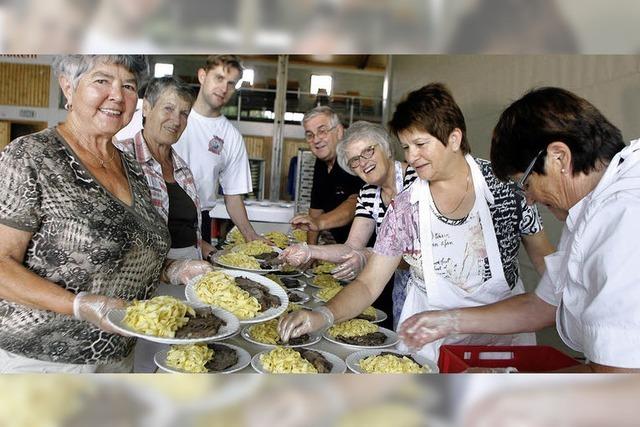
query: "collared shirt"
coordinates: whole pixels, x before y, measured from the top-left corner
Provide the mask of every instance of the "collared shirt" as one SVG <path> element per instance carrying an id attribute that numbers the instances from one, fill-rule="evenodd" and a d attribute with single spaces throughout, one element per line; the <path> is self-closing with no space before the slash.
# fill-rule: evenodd
<path id="1" fill-rule="evenodd" d="M 139 131 L 133 138 L 121 141 L 114 140 L 114 144 L 123 151 L 133 155 L 140 165 L 145 175 L 151 195 L 151 199 L 154 206 L 167 223 L 168 222 L 169 210 L 169 199 L 167 187 L 162 173 L 162 169 L 160 164 L 152 155 L 144 139 L 142 131 Z M 200 250 L 201 234 L 201 210 L 199 197 L 193 176 L 187 164 L 172 147 L 172 158 L 174 178 L 178 184 L 187 194 L 195 204 L 198 218 L 198 226 L 196 227 L 197 239 L 196 245 Z"/>
<path id="2" fill-rule="evenodd" d="M 637 243 L 640 237 L 640 143 L 632 143 L 614 157 L 594 190 L 569 209 L 557 252 L 545 257 L 546 271 L 535 292 L 537 296 L 547 303 L 558 307 L 556 317 L 556 326 L 563 341 L 574 350 L 583 352 L 590 361 L 604 365 L 626 368 L 640 368 L 640 312 L 638 308 L 640 301 L 640 271 L 637 267 L 640 248 Z"/>

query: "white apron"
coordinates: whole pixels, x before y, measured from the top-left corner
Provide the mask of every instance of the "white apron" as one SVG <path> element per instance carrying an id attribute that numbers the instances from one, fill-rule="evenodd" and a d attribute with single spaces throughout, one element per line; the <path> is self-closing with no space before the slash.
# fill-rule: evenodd
<path id="1" fill-rule="evenodd" d="M 411 202 L 418 202 L 420 234 L 421 260 L 424 281 L 418 278 L 415 266 L 412 266 L 411 276 L 407 285 L 407 295 L 398 324 L 417 313 L 430 310 L 444 310 L 490 304 L 524 292 L 524 286 L 519 279 L 513 290 L 509 289 L 505 278 L 496 236 L 488 204 L 494 202 L 493 197 L 478 165 L 469 154 L 465 158 L 469 166 L 474 187 L 477 208 L 480 220 L 491 273 L 491 278 L 470 292 L 466 292 L 442 277 L 436 274 L 433 263 L 430 205 L 432 201 L 428 182 L 419 178 L 412 187 Z M 434 361 L 438 361 L 440 345 L 445 344 L 488 345 L 528 345 L 535 344 L 535 333 L 510 335 L 500 335 L 478 334 L 449 336 L 426 345 L 417 353 Z M 406 351 L 407 347 L 401 342 L 399 349 Z"/>

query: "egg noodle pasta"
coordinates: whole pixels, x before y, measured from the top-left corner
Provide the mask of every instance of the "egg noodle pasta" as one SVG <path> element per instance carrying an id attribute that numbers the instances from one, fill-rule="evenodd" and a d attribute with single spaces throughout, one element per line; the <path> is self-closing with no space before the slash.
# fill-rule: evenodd
<path id="1" fill-rule="evenodd" d="M 367 307 L 362 313 L 364 315 L 376 318 L 377 317 L 377 313 L 375 308 L 371 306 Z"/>
<path id="2" fill-rule="evenodd" d="M 274 345 L 278 343 L 279 339 L 279 334 L 277 330 L 278 319 L 272 319 L 265 322 L 253 325 L 249 327 L 249 335 L 255 340 L 262 343 Z"/>
<path id="3" fill-rule="evenodd" d="M 330 273 L 335 267 L 336 269 L 336 264 L 329 262 L 324 261 L 317 265 L 313 270 L 314 273 L 319 274 L 323 274 Z"/>
<path id="4" fill-rule="evenodd" d="M 307 240 L 307 232 L 303 230 L 299 229 L 294 229 L 291 233 L 294 239 L 299 242 L 306 242 Z"/>
<path id="5" fill-rule="evenodd" d="M 219 261 L 226 265 L 243 268 L 258 270 L 261 268 L 259 263 L 256 259 L 251 256 L 242 253 L 230 252 L 220 256 Z"/>
<path id="6" fill-rule="evenodd" d="M 313 279 L 312 282 L 315 285 L 322 288 L 332 287 L 336 287 L 340 286 L 340 282 L 332 276 L 328 274 L 320 274 Z"/>
<path id="7" fill-rule="evenodd" d="M 235 253 L 239 253 L 251 256 L 260 255 L 266 253 L 274 252 L 274 248 L 267 244 L 262 241 L 256 240 L 250 242 L 237 245 L 231 250 Z"/>
<path id="8" fill-rule="evenodd" d="M 387 354 L 385 355 L 374 355 L 364 358 L 359 361 L 360 368 L 366 373 L 425 373 L 430 371 L 422 367 L 412 360 L 405 356 Z"/>
<path id="9" fill-rule="evenodd" d="M 281 232 L 273 231 L 264 234 L 264 237 L 271 241 L 272 242 L 281 249 L 282 249 L 286 248 L 289 244 L 289 239 L 287 235 Z"/>
<path id="10" fill-rule="evenodd" d="M 232 313 L 240 319 L 249 319 L 254 318 L 261 308 L 261 306 L 257 299 L 236 285 L 234 277 L 227 274 L 221 271 L 213 271 L 205 274 L 195 286 L 195 292 L 197 296 L 202 302 L 220 307 Z"/>
<path id="11" fill-rule="evenodd" d="M 183 302 L 173 297 L 167 296 L 158 296 L 149 300 L 139 301 L 134 301 L 127 307 L 125 316 L 122 322 L 136 331 L 148 335 L 173 338 L 177 329 L 185 325 L 189 319 L 187 313 L 195 318 L 195 310 L 191 307 Z"/>
<path id="12" fill-rule="evenodd" d="M 172 345 L 167 353 L 166 362 L 168 366 L 192 373 L 205 373 L 209 371 L 205 366 L 214 356 L 214 351 L 205 344 L 195 344 L 191 345 Z"/>
<path id="13" fill-rule="evenodd" d="M 265 371 L 272 373 L 318 373 L 317 369 L 308 361 L 301 356 L 298 352 L 290 348 L 277 347 L 266 353 L 260 355 L 260 360 Z"/>
<path id="14" fill-rule="evenodd" d="M 339 286 L 335 287 L 329 287 L 318 290 L 316 294 L 317 298 L 324 302 L 327 302 L 340 292 L 343 288 L 342 286 Z"/>
<path id="15" fill-rule="evenodd" d="M 245 243 L 245 241 L 244 237 L 241 233 L 238 228 L 234 226 L 229 232 L 227 235 L 226 239 L 229 243 L 238 244 Z"/>
<path id="16" fill-rule="evenodd" d="M 379 328 L 377 325 L 363 319 L 353 319 L 336 324 L 327 330 L 332 337 L 342 336 L 346 337 L 363 336 L 374 332 L 378 332 Z"/>

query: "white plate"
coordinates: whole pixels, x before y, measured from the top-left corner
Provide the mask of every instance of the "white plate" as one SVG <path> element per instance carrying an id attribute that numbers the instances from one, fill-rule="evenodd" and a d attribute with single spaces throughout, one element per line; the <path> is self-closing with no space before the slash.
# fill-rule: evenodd
<path id="1" fill-rule="evenodd" d="M 315 349 L 311 349 L 321 354 L 333 365 L 332 369 L 330 373 L 333 374 L 346 373 L 346 364 L 342 359 L 337 356 L 333 354 L 328 352 Z M 259 373 L 270 374 L 272 373 L 265 371 L 261 361 L 260 360 L 260 356 L 267 353 L 272 350 L 265 350 L 253 356 L 251 363 L 252 367 Z"/>
<path id="2" fill-rule="evenodd" d="M 355 352 L 346 357 L 346 366 L 353 372 L 361 374 L 365 373 L 361 368 L 359 364 L 360 360 L 370 356 L 376 356 L 383 352 L 393 353 L 401 356 L 405 355 L 410 356 L 420 365 L 427 368 L 430 372 L 426 373 L 438 373 L 439 371 L 437 365 L 432 361 L 424 357 L 414 353 L 412 354 L 408 354 L 397 350 L 387 349 L 368 349 Z"/>
<path id="3" fill-rule="evenodd" d="M 376 313 L 376 319 L 369 322 L 374 323 L 379 323 L 387 319 L 388 317 L 386 313 L 381 310 L 377 309 L 375 309 Z"/>
<path id="4" fill-rule="evenodd" d="M 304 347 L 316 344 L 320 341 L 321 337 L 320 335 L 316 335 L 312 334 L 310 335 L 310 339 L 307 343 L 295 345 L 277 345 L 265 343 L 258 341 L 251 337 L 249 329 L 252 325 L 242 328 L 240 335 L 247 341 L 257 345 L 270 348 L 274 348 L 278 346 L 285 347 L 292 347 L 290 348 L 299 347 Z"/>
<path id="5" fill-rule="evenodd" d="M 165 344 L 193 344 L 203 342 L 208 342 L 220 340 L 227 338 L 237 332 L 240 326 L 239 320 L 231 313 L 218 307 L 210 307 L 214 314 L 226 322 L 226 326 L 221 326 L 217 334 L 205 337 L 197 338 L 177 338 L 161 337 L 143 334 L 135 330 L 122 322 L 126 314 L 126 309 L 118 309 L 112 310 L 107 313 L 107 320 L 114 329 L 123 333 L 145 339 L 149 341 Z M 202 303 L 198 304 L 194 303 L 184 302 L 195 308 L 203 308 Z"/>
<path id="6" fill-rule="evenodd" d="M 394 346 L 399 342 L 399 338 L 397 334 L 393 331 L 385 328 L 379 327 L 379 332 L 381 332 L 387 336 L 387 338 L 383 344 L 376 346 L 364 346 L 348 344 L 339 341 L 329 335 L 328 330 L 323 333 L 323 337 L 327 340 L 333 343 L 350 348 L 359 349 L 380 349 Z"/>
<path id="7" fill-rule="evenodd" d="M 302 298 L 300 301 L 289 301 L 292 303 L 299 304 L 303 304 L 309 301 L 310 299 L 309 294 L 308 296 L 305 292 L 298 290 L 289 290 L 289 294 L 290 293 L 297 295 Z"/>
<path id="8" fill-rule="evenodd" d="M 223 373 L 230 373 L 238 371 L 248 366 L 251 361 L 251 355 L 245 350 L 237 346 L 225 343 L 217 343 L 220 345 L 230 348 L 235 351 L 238 357 L 237 363 L 222 371 L 216 371 L 208 372 L 214 374 Z M 169 349 L 164 349 L 156 353 L 154 357 L 154 361 L 158 367 L 164 371 L 172 373 L 190 373 L 167 365 L 166 360 Z"/>
<path id="9" fill-rule="evenodd" d="M 263 312 L 258 313 L 255 317 L 251 319 L 239 320 L 241 324 L 257 323 L 277 317 L 285 311 L 289 302 L 288 296 L 283 288 L 273 281 L 261 275 L 253 273 L 235 270 L 219 270 L 233 277 L 243 277 L 259 283 L 265 286 L 269 289 L 269 293 L 276 296 L 280 299 L 280 305 L 275 308 L 271 308 Z M 195 284 L 198 283 L 202 275 L 199 275 L 189 281 L 185 287 L 185 294 L 187 301 L 200 305 L 205 304 L 198 297 L 195 291 Z"/>

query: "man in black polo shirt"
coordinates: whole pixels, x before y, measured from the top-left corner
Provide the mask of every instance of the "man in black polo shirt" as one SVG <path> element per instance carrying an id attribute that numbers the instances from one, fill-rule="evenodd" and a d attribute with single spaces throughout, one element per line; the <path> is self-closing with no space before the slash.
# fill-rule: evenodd
<path id="1" fill-rule="evenodd" d="M 337 243 L 344 243 L 347 239 L 355 213 L 356 202 L 359 190 L 365 184 L 361 179 L 346 172 L 336 163 L 336 147 L 343 134 L 344 129 L 340 122 L 338 115 L 329 107 L 321 106 L 313 109 L 305 114 L 302 123 L 305 130 L 305 137 L 313 153 L 316 157 L 311 197 L 310 209 L 308 214 L 295 216 L 291 222 L 293 226 L 308 230 L 307 242 L 312 245 L 317 243 L 319 231 L 326 230 L 330 231 Z"/>

